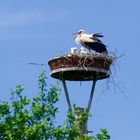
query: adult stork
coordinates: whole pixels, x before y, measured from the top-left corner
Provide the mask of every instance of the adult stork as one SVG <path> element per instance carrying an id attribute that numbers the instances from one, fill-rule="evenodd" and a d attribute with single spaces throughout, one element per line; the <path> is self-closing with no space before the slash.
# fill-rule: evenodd
<path id="1" fill-rule="evenodd" d="M 80 44 L 86 48 L 90 50 L 89 51 L 93 50 L 99 53 L 107 53 L 107 49 L 105 44 L 103 44 L 101 40 L 98 38 L 103 37 L 102 33 L 88 34 L 87 35 L 83 29 L 82 29 L 80 30 L 78 31 L 80 32 L 74 33 L 76 35 L 75 40 L 77 44 Z"/>

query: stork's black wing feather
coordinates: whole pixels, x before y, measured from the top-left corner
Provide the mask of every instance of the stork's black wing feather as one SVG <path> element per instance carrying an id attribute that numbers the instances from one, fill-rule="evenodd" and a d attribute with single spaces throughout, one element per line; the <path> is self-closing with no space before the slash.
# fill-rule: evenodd
<path id="1" fill-rule="evenodd" d="M 102 41 L 96 37 L 90 37 L 93 41 L 94 39 L 94 42 L 102 43 Z"/>
<path id="2" fill-rule="evenodd" d="M 103 37 L 102 33 L 96 33 L 91 36 L 95 37 Z"/>
<path id="3" fill-rule="evenodd" d="M 97 52 L 101 53 L 106 52 L 107 54 L 107 49 L 105 44 L 98 42 L 84 42 L 85 46 L 89 46 L 86 48 L 88 48 Z"/>

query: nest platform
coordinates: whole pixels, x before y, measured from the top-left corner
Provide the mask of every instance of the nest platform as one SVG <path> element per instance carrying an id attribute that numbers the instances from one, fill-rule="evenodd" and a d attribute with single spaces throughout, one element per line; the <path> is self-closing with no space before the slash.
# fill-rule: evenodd
<path id="1" fill-rule="evenodd" d="M 77 55 L 73 55 L 67 54 L 68 55 L 59 56 L 52 59 L 48 62 L 51 71 L 50 73 L 51 77 L 62 80 L 62 79 L 66 80 L 75 81 L 82 81 L 99 80 L 104 79 L 109 77 L 110 75 L 110 65 L 111 65 L 113 61 L 113 57 L 110 56 L 105 54 L 88 54 L 84 56 Z"/>

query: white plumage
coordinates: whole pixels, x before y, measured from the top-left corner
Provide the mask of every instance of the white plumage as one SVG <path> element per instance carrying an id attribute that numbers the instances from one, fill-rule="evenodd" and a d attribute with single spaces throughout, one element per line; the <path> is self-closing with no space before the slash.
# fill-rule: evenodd
<path id="1" fill-rule="evenodd" d="M 81 55 L 79 56 L 85 56 L 87 53 L 84 48 L 85 47 L 81 47 L 80 50 L 79 54 Z"/>
<path id="2" fill-rule="evenodd" d="M 104 36 L 100 34 L 102 33 L 90 34 L 86 34 L 84 30 L 80 30 L 78 33 L 74 33 L 76 34 L 75 40 L 77 44 L 80 44 L 86 48 L 90 50 L 93 50 L 97 52 L 101 53 L 105 52 L 103 53 L 107 53 L 106 45 L 104 45 L 100 39 L 99 38 L 99 37 L 103 37 Z"/>
<path id="3" fill-rule="evenodd" d="M 72 48 L 71 49 L 71 54 L 73 55 L 77 55 L 77 49 L 78 48 L 74 47 Z"/>

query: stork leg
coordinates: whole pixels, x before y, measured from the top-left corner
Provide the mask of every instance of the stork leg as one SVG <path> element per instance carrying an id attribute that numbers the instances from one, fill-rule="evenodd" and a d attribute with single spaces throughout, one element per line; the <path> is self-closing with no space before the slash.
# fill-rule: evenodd
<path id="1" fill-rule="evenodd" d="M 92 52 L 90 48 L 89 50 L 89 54 L 92 54 Z"/>

